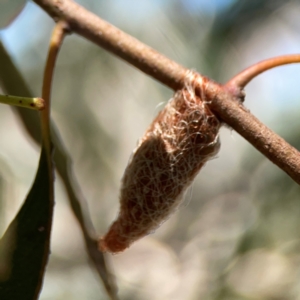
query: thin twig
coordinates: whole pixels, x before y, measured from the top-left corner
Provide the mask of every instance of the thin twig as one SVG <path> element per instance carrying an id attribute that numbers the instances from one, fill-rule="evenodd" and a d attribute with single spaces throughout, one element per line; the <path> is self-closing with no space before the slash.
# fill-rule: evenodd
<path id="1" fill-rule="evenodd" d="M 30 199 L 30 195 L 34 192 L 34 186 L 39 184 L 42 174 L 44 179 L 42 181 L 47 181 L 43 183 L 44 190 L 46 188 L 47 200 L 47 206 L 50 210 L 47 214 L 47 221 L 46 232 L 47 234 L 44 247 L 47 251 L 47 255 L 43 256 L 43 266 L 40 271 L 41 274 L 44 274 L 50 251 L 50 241 L 53 217 L 54 197 L 54 166 L 52 158 L 52 150 L 50 132 L 50 97 L 52 85 L 53 73 L 58 52 L 64 36 L 64 30 L 62 26 L 62 21 L 58 22 L 58 23 L 53 31 L 50 41 L 49 49 L 46 63 L 44 71 L 42 94 L 44 98 L 45 109 L 41 113 L 42 144 L 40 158 L 39 167 L 36 179 L 27 199 Z M 39 287 L 35 299 L 37 299 L 41 287 Z M 24 205 L 23 208 L 25 208 L 27 200 Z M 45 172 L 48 173 L 45 178 Z M 48 166 L 45 168 L 44 163 Z M 40 284 L 43 283 L 41 279 Z"/>
<path id="2" fill-rule="evenodd" d="M 55 166 L 65 186 L 68 195 L 69 201 L 75 216 L 79 223 L 84 236 L 87 252 L 91 262 L 91 266 L 95 268 L 105 287 L 109 296 L 113 300 L 117 299 L 116 288 L 113 277 L 109 270 L 104 256 L 98 249 L 97 238 L 88 209 L 86 200 L 82 194 L 76 180 L 72 167 L 72 161 L 63 142 L 60 138 L 59 132 L 52 119 L 51 124 L 51 132 L 52 142 L 55 148 L 54 157 Z M 2 85 L 6 92 L 23 96 L 32 97 L 32 94 L 19 71 L 11 59 L 0 40 L 0 61 L 1 61 L 0 76 Z M 29 134 L 37 144 L 41 142 L 40 133 L 40 123 L 37 114 L 31 110 L 15 109 Z M 3 73 L 6 76 L 1 76 Z"/>
<path id="3" fill-rule="evenodd" d="M 45 147 L 50 154 L 51 150 L 50 123 L 51 101 L 51 92 L 53 76 L 57 56 L 63 42 L 65 36 L 67 25 L 64 21 L 59 21 L 55 27 L 52 34 L 50 42 L 48 55 L 44 72 L 43 81 L 42 93 L 42 97 L 45 102 L 45 107 L 44 111 L 42 111 L 41 115 L 42 123 L 42 129 L 43 143 Z"/>
<path id="4" fill-rule="evenodd" d="M 164 84 L 175 90 L 181 88 L 184 84 L 187 72 L 187 69 L 172 61 L 130 36 L 104 21 L 92 13 L 70 0 L 33 0 L 39 5 L 51 16 L 56 20 L 65 20 L 69 25 L 71 30 L 112 52 Z M 298 151 L 273 132 L 260 122 L 248 111 L 240 104 L 236 102 L 236 94 L 230 93 L 230 90 L 222 87 L 210 80 L 206 91 L 214 101 L 211 102 L 212 109 L 230 126 L 239 133 L 250 143 L 274 163 L 282 169 L 300 185 L 300 156 Z"/>
<path id="5" fill-rule="evenodd" d="M 72 170 L 72 163 L 61 140 L 56 133 L 53 139 L 54 146 L 56 144 L 56 149 L 54 157 L 60 175 L 66 188 L 71 207 L 76 218 L 80 226 L 84 238 L 87 251 L 91 264 L 96 270 L 102 281 L 108 294 L 112 300 L 117 300 L 117 288 L 112 273 L 110 272 L 108 263 L 103 253 L 98 250 L 98 238 L 89 214 L 87 204 L 79 188 Z"/>
<path id="6" fill-rule="evenodd" d="M 83 214 L 84 210 L 80 202 L 71 201 L 71 206 L 76 217 L 80 225 L 85 241 L 88 253 L 91 260 L 94 264 L 99 272 L 108 293 L 112 300 L 117 299 L 116 289 L 110 275 L 107 271 L 107 266 L 103 254 L 99 256 L 99 252 L 97 248 L 97 238 L 93 229 L 93 234 L 91 231 L 93 227 L 92 223 L 87 224 Z M 49 124 L 50 118 L 50 94 L 51 84 L 56 58 L 63 41 L 68 26 L 65 21 L 61 20 L 56 24 L 52 37 L 47 62 L 45 70 L 43 90 L 42 94 L 46 103 L 49 103 L 46 107 L 45 112 L 42 116 L 42 124 Z M 47 140 L 50 136 L 50 126 L 44 126 L 42 129 L 43 141 Z M 67 161 L 65 167 L 61 170 L 65 179 L 70 179 L 70 174 L 65 174 L 69 172 Z M 69 199 L 77 199 L 73 194 Z M 65 181 L 65 185 L 70 185 L 71 182 Z M 50 148 L 50 144 L 46 146 Z"/>
<path id="7" fill-rule="evenodd" d="M 229 81 L 225 84 L 228 86 L 233 86 L 241 88 L 245 87 L 251 80 L 261 73 L 273 68 L 284 65 L 288 64 L 299 63 L 300 61 L 300 54 L 294 54 L 292 55 L 286 55 L 268 59 L 262 61 L 255 64 L 244 70 L 235 76 Z"/>

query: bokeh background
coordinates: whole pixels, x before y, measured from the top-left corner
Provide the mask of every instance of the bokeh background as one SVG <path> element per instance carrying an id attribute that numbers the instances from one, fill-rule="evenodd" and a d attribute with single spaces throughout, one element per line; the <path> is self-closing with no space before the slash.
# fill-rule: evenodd
<path id="1" fill-rule="evenodd" d="M 189 190 L 181 207 L 156 232 L 137 242 L 123 253 L 108 257 L 119 288 L 120 299 L 169 300 L 223 299 L 227 300 L 248 299 L 300 299 L 300 188 L 289 177 L 265 158 L 230 128 L 224 127 L 220 133 L 222 147 L 217 157 L 206 165 Z M 61 50 L 55 74 L 52 117 L 72 158 L 74 170 L 82 192 L 88 201 L 91 217 L 99 235 L 104 234 L 118 213 L 118 192 L 122 175 L 133 149 L 155 115 L 172 96 L 172 91 L 142 73 L 133 67 L 78 36 L 72 35 L 67 37 Z M 249 65 L 273 56 L 300 52 L 300 2 L 296 0 L 208 0 L 80 0 L 80 4 L 111 23 L 179 63 L 223 83 Z M 51 255 L 40 300 L 61 299 L 108 299 L 101 282 L 88 263 L 80 230 L 69 206 L 61 179 L 56 177 L 56 201 Z M 39 149 L 28 136 L 14 112 L 8 106 L 0 105 L 0 234 L 2 234 L 20 206 L 33 180 L 38 163 Z M 254 79 L 246 89 L 246 107 L 263 122 L 299 149 L 300 65 L 290 65 L 269 71 Z M 0 37 L 32 91 L 37 95 L 41 94 L 42 77 L 49 39 L 54 23 L 38 6 L 29 1 L 19 16 L 7 27 L 0 31 Z"/>

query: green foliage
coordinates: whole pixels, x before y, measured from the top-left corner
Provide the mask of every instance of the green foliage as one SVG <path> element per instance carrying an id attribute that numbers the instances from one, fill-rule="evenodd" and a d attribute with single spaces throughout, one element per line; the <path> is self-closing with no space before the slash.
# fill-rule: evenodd
<path id="1" fill-rule="evenodd" d="M 41 155 L 38 169 L 36 177 L 32 187 L 23 205 L 13 221 L 11 223 L 5 233 L 0 242 L 0 299 L 4 300 L 19 299 L 27 300 L 37 299 L 40 291 L 44 275 L 45 267 L 48 259 L 50 248 L 50 236 L 54 201 L 53 196 L 53 187 L 52 170 L 47 157 L 46 152 L 43 148 Z"/>

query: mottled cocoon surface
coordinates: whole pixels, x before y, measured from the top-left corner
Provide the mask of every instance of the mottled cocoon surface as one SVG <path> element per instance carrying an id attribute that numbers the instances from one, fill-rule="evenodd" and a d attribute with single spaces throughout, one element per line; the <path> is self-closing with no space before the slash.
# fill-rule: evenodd
<path id="1" fill-rule="evenodd" d="M 194 89 L 188 87 L 176 92 L 174 96 L 154 120 L 139 143 L 126 169 L 123 177 L 120 198 L 120 211 L 117 219 L 111 226 L 108 232 L 100 241 L 100 250 L 116 253 L 124 250 L 132 243 L 142 237 L 154 231 L 174 210 L 179 204 L 185 191 L 207 160 L 215 156 L 220 146 L 218 135 L 220 122 L 207 106 L 205 100 L 195 95 Z"/>

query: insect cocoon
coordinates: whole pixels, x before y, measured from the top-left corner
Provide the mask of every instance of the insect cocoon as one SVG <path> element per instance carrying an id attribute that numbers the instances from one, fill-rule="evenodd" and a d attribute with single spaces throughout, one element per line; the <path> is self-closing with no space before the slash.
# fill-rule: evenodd
<path id="1" fill-rule="evenodd" d="M 115 253 L 122 251 L 135 241 L 152 232 L 167 219 L 170 214 L 178 207 L 185 191 L 205 163 L 216 154 L 220 147 L 218 132 L 221 124 L 217 118 L 210 110 L 204 100 L 195 95 L 193 87 L 187 87 L 176 92 L 174 96 L 154 120 L 140 141 L 130 160 L 123 176 L 120 197 L 120 211 L 118 217 L 111 226 L 108 232 L 100 241 L 100 250 Z"/>

